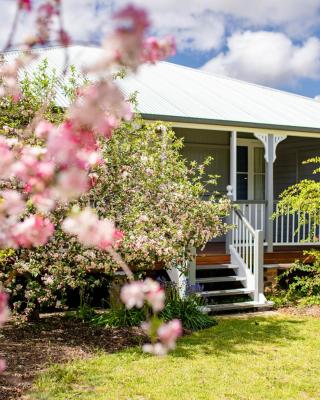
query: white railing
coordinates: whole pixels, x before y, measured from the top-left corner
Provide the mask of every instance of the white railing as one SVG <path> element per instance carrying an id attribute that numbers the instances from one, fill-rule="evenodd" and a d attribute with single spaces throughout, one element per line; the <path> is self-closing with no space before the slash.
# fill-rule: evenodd
<path id="1" fill-rule="evenodd" d="M 292 211 L 289 207 L 280 213 L 281 214 L 275 216 L 273 223 L 273 230 L 274 244 L 279 245 L 309 245 L 320 244 L 320 212 L 311 214 L 304 211 Z M 279 213 L 279 206 L 277 202 L 274 203 L 274 212 Z"/>
<path id="2" fill-rule="evenodd" d="M 265 231 L 265 225 L 266 201 L 244 200 L 242 201 L 237 201 L 235 202 L 243 214 L 245 218 L 249 221 L 250 225 L 256 230 L 260 230 Z"/>
<path id="3" fill-rule="evenodd" d="M 265 300 L 263 293 L 263 256 L 264 252 L 263 233 L 261 230 L 255 230 L 248 220 L 244 215 L 241 210 L 233 209 L 232 214 L 232 223 L 234 227 L 232 231 L 230 248 L 231 262 L 239 266 L 240 270 L 239 273 L 244 273 L 247 280 L 247 287 L 254 290 L 254 300 L 260 302 Z"/>

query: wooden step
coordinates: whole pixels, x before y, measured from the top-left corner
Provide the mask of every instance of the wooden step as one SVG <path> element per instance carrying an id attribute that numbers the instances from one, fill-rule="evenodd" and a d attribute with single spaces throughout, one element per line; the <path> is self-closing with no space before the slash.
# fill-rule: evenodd
<path id="1" fill-rule="evenodd" d="M 197 254 L 196 260 L 196 264 L 197 266 L 202 265 L 213 265 L 226 264 L 230 263 L 230 255 L 224 254 L 215 255 Z"/>
<path id="2" fill-rule="evenodd" d="M 201 278 L 197 278 L 196 281 L 198 283 L 208 283 L 225 282 L 230 282 L 241 281 L 245 281 L 246 279 L 246 277 L 240 276 L 226 276 L 222 277 L 213 277 Z"/>
<path id="3" fill-rule="evenodd" d="M 210 304 L 206 305 L 206 308 L 213 312 L 234 310 L 238 310 L 254 308 L 268 308 L 272 307 L 272 303 L 270 302 L 264 303 L 260 303 L 253 301 L 249 301 L 245 302 L 240 302 L 221 304 L 210 305 Z"/>
<path id="4" fill-rule="evenodd" d="M 222 296 L 226 296 L 241 295 L 250 294 L 254 293 L 254 290 L 247 289 L 245 288 L 240 288 L 238 289 L 230 289 L 218 290 L 206 291 L 200 292 L 200 295 L 204 297 Z"/>
<path id="5" fill-rule="evenodd" d="M 238 269 L 239 267 L 235 265 L 229 264 L 222 264 L 214 265 L 210 264 L 212 265 L 197 265 L 196 269 L 199 270 L 213 270 L 230 269 Z"/>

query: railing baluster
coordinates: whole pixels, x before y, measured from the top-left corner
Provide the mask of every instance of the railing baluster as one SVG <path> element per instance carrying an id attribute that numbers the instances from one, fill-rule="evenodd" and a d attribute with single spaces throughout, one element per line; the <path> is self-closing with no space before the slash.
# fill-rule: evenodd
<path id="1" fill-rule="evenodd" d="M 289 236 L 290 220 L 290 214 L 289 205 L 287 208 L 286 220 L 287 224 L 286 231 L 286 243 L 289 243 Z"/>
<path id="2" fill-rule="evenodd" d="M 275 230 L 275 235 L 274 242 L 277 243 L 278 243 L 278 236 L 279 228 L 278 224 L 279 226 L 278 220 L 279 222 L 279 217 L 280 216 L 276 215 Z M 276 214 L 278 211 L 278 204 L 276 203 L 275 207 L 276 209 Z"/>
<path id="3" fill-rule="evenodd" d="M 295 217 L 296 219 L 295 211 L 292 215 L 293 219 L 292 220 L 292 243 L 296 242 L 295 241 Z"/>
<path id="4" fill-rule="evenodd" d="M 284 216 L 285 215 L 281 214 L 281 229 L 280 242 L 283 243 L 284 226 Z"/>

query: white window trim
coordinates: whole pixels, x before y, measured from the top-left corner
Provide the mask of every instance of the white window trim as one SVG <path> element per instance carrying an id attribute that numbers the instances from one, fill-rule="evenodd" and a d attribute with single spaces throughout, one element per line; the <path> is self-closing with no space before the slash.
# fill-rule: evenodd
<path id="1" fill-rule="evenodd" d="M 248 200 L 253 200 L 254 198 L 254 149 L 257 148 L 262 148 L 264 147 L 262 143 L 258 140 L 256 139 L 252 139 L 238 138 L 237 141 L 237 146 L 244 146 L 248 147 Z M 236 171 L 236 172 L 238 176 L 238 171 Z"/>

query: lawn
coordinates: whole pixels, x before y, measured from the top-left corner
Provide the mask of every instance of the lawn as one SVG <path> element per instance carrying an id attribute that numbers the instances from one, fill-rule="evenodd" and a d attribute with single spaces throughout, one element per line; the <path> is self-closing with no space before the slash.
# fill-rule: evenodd
<path id="1" fill-rule="evenodd" d="M 39 376 L 28 399 L 47 400 L 164 400 L 247 400 L 320 399 L 320 319 L 286 315 L 274 315 L 272 316 L 256 316 L 244 318 L 221 318 L 217 326 L 185 337 L 180 340 L 177 350 L 165 358 L 157 358 L 142 354 L 138 347 L 112 354 L 99 354 L 90 359 L 52 367 L 45 373 Z"/>

